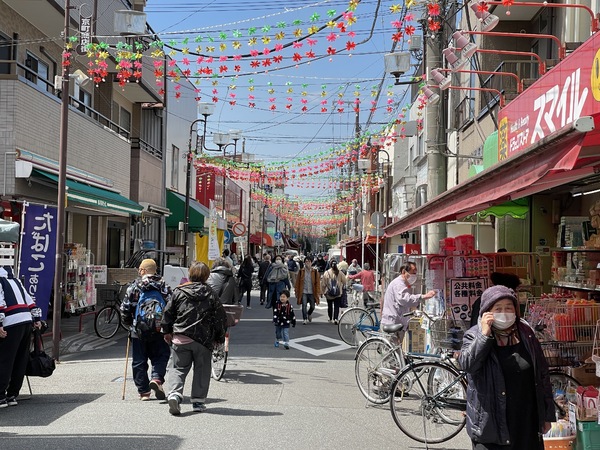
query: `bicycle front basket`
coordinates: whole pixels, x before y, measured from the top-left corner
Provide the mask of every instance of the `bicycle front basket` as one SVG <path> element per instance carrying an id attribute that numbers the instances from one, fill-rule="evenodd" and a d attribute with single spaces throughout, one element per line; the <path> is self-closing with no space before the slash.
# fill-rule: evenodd
<path id="1" fill-rule="evenodd" d="M 460 350 L 462 344 L 464 333 L 468 328 L 468 324 L 464 321 L 452 319 L 440 319 L 431 323 L 430 328 L 431 339 L 433 347 L 456 350 Z"/>

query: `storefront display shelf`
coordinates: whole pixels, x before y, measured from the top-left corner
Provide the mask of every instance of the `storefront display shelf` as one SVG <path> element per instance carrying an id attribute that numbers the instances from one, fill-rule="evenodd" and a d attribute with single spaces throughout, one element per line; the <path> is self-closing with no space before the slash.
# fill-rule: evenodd
<path id="1" fill-rule="evenodd" d="M 548 282 L 549 286 L 566 288 L 569 289 L 581 290 L 590 291 L 600 291 L 600 286 L 594 286 L 590 285 L 590 286 L 577 283 L 566 282 L 562 281 L 552 281 Z"/>

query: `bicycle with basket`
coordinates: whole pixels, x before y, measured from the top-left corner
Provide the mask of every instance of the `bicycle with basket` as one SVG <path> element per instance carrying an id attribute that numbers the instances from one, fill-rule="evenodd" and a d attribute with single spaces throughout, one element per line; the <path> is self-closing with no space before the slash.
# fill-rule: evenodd
<path id="1" fill-rule="evenodd" d="M 222 305 L 225 309 L 227 317 L 227 329 L 225 339 L 225 341 L 214 348 L 212 352 L 212 357 L 211 374 L 213 379 L 217 381 L 221 380 L 225 372 L 228 357 L 230 333 L 230 328 L 238 324 L 241 319 L 244 307 L 240 305 Z"/>
<path id="2" fill-rule="evenodd" d="M 125 330 L 129 329 L 121 322 L 120 306 L 129 285 L 125 284 L 122 285 L 117 282 L 104 288 L 98 288 L 98 300 L 103 303 L 103 307 L 96 312 L 94 323 L 94 328 L 96 333 L 100 338 L 109 339 L 113 337 L 118 331 L 121 326 Z"/>

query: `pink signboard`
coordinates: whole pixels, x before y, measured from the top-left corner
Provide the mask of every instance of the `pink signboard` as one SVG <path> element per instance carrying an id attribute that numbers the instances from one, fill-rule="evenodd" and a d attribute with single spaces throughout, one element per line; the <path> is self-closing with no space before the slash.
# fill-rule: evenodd
<path id="1" fill-rule="evenodd" d="M 498 159 L 504 160 L 528 148 L 543 138 L 582 117 L 600 112 L 600 33 L 596 33 L 560 63 L 549 71 L 499 112 L 498 139 Z"/>

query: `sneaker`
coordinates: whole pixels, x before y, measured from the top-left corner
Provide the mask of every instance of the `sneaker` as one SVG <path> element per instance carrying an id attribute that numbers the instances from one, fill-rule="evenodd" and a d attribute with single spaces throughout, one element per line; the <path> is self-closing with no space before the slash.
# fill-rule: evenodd
<path id="1" fill-rule="evenodd" d="M 279 343 L 277 340 L 274 344 L 274 347 L 277 348 L 278 348 L 280 344 Z"/>
<path id="2" fill-rule="evenodd" d="M 307 324 L 307 320 L 304 320 L 303 323 L 303 325 L 306 325 Z"/>
<path id="3" fill-rule="evenodd" d="M 207 407 L 206 407 L 205 403 L 198 402 L 194 402 L 193 405 L 193 411 L 196 412 L 202 412 L 206 411 Z"/>
<path id="4" fill-rule="evenodd" d="M 247 306 L 246 309 L 252 309 L 251 306 Z"/>
<path id="5" fill-rule="evenodd" d="M 308 322 L 312 322 L 312 315 L 308 315 Z"/>
<path id="6" fill-rule="evenodd" d="M 18 404 L 16 398 L 17 397 L 12 396 L 11 397 L 7 397 L 7 402 L 8 406 L 17 406 Z"/>
<path id="7" fill-rule="evenodd" d="M 288 349 L 289 351 L 290 347 L 288 343 L 284 343 L 284 347 L 287 351 Z"/>
<path id="8" fill-rule="evenodd" d="M 175 396 L 170 396 L 168 400 L 169 409 L 169 413 L 173 415 L 179 415 L 181 411 L 180 405 L 180 401 L 178 397 L 178 396 L 173 395 Z"/>
<path id="9" fill-rule="evenodd" d="M 264 305 L 264 301 L 260 301 L 260 305 Z"/>
<path id="10" fill-rule="evenodd" d="M 0 409 L 5 408 L 9 407 L 8 406 L 8 403 L 6 399 L 2 399 L 4 400 L 0 400 Z"/>
<path id="11" fill-rule="evenodd" d="M 330 319 L 328 319 L 328 323 L 331 323 L 333 321 Z"/>
<path id="12" fill-rule="evenodd" d="M 150 392 L 140 394 L 140 400 L 142 401 L 146 401 L 150 400 L 150 398 L 151 392 L 149 391 Z"/>
<path id="13" fill-rule="evenodd" d="M 155 397 L 159 400 L 163 400 L 166 398 L 164 390 L 161 381 L 157 379 L 153 379 L 149 384 L 151 390 L 154 391 Z"/>
<path id="14" fill-rule="evenodd" d="M 338 325 L 339 321 L 338 323 L 338 320 L 334 320 L 333 324 L 334 322 L 334 325 Z"/>

